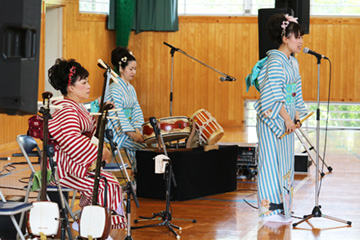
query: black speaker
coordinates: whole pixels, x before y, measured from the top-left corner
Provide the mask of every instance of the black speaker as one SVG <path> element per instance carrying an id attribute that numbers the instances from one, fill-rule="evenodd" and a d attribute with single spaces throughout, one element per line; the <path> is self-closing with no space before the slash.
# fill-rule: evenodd
<path id="1" fill-rule="evenodd" d="M 258 29 L 259 55 L 259 59 L 266 57 L 266 52 L 272 49 L 276 49 L 280 46 L 279 45 L 271 41 L 267 33 L 267 25 L 269 18 L 273 15 L 277 13 L 287 13 L 292 15 L 293 14 L 293 10 L 288 8 L 269 8 L 267 9 L 259 9 L 258 12 Z"/>
<path id="2" fill-rule="evenodd" d="M 310 26 L 310 0 L 276 0 L 275 3 L 275 8 L 289 8 L 293 10 L 294 11 L 294 15 L 292 16 L 298 17 L 298 21 L 304 30 L 304 34 L 309 34 Z"/>
<path id="3" fill-rule="evenodd" d="M 0 8 L 0 74 L 0 81 L 1 85 L 0 92 L 0 113 L 5 113 L 11 115 L 35 114 L 37 111 L 39 56 L 40 35 L 41 13 L 41 6 L 42 0 L 12 0 L 2 4 Z"/>

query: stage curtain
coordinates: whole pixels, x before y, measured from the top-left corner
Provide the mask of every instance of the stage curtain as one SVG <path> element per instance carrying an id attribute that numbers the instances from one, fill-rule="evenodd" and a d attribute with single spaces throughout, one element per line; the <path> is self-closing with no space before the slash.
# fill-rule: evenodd
<path id="1" fill-rule="evenodd" d="M 177 0 L 110 0 L 110 6 L 107 26 L 109 30 L 116 30 L 116 45 L 119 46 L 127 47 L 131 30 L 135 30 L 137 34 L 143 31 L 178 31 L 178 25 Z"/>
<path id="2" fill-rule="evenodd" d="M 134 23 L 132 28 L 138 33 L 145 31 L 178 31 L 178 10 L 177 12 L 178 0 L 136 0 L 136 10 Z"/>
<path id="3" fill-rule="evenodd" d="M 109 9 L 109 13 L 107 26 L 109 30 L 116 30 L 116 45 L 118 46 L 127 47 L 131 30 L 133 25 L 135 13 L 136 1 L 134 0 L 110 0 Z"/>

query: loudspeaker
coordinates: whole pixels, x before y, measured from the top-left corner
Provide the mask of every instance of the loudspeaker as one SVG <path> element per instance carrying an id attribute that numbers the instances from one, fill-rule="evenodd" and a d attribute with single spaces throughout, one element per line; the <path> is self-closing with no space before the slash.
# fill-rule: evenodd
<path id="1" fill-rule="evenodd" d="M 310 6 L 310 0 L 276 0 L 275 3 L 275 8 L 289 8 L 293 10 L 294 11 L 294 15 L 292 16 L 298 17 L 298 21 L 304 30 L 304 34 L 309 34 Z"/>
<path id="2" fill-rule="evenodd" d="M 293 15 L 293 11 L 291 9 L 287 8 L 269 8 L 267 9 L 259 9 L 258 12 L 258 29 L 259 55 L 259 59 L 266 57 L 266 52 L 272 49 L 276 49 L 280 46 L 279 45 L 271 41 L 267 33 L 267 25 L 269 18 L 273 15 L 277 13 L 287 13 L 291 15 Z"/>
<path id="3" fill-rule="evenodd" d="M 6 1 L 6 4 L 1 4 L 0 11 L 0 73 L 1 71 L 0 80 L 1 85 L 0 92 L 0 113 L 4 113 L 12 115 L 36 114 L 37 110 L 39 58 L 40 35 L 41 9 L 42 0 L 14 0 L 10 1 Z"/>

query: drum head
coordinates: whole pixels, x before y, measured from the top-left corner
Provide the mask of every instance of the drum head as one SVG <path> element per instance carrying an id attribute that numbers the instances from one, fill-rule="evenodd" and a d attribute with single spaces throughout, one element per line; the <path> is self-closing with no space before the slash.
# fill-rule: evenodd
<path id="1" fill-rule="evenodd" d="M 208 142 L 209 145 L 212 145 L 216 143 L 223 137 L 224 133 L 221 129 L 217 129 L 217 131 L 210 136 L 207 142 Z"/>
<path id="2" fill-rule="evenodd" d="M 206 110 L 204 109 L 200 109 L 196 111 L 190 118 L 191 121 L 193 121 L 194 117 L 201 112 L 206 112 Z"/>

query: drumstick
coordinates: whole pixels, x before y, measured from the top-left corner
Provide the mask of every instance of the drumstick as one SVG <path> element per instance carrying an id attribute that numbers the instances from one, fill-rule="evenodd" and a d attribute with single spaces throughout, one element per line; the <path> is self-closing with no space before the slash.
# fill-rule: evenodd
<path id="1" fill-rule="evenodd" d="M 310 117 L 312 116 L 314 112 L 311 112 L 301 120 L 300 121 L 301 124 L 305 121 Z M 281 137 L 280 135 L 280 139 L 281 139 L 288 134 L 289 134 L 289 132 L 285 132 Z"/>
<path id="2" fill-rule="evenodd" d="M 119 77 L 117 73 L 116 73 L 111 69 L 110 68 L 111 75 L 111 79 L 118 84 L 119 84 L 118 79 L 117 81 L 117 77 Z M 98 62 L 103 68 L 108 69 L 108 65 L 104 63 L 106 62 L 102 61 L 104 60 L 98 59 Z"/>

